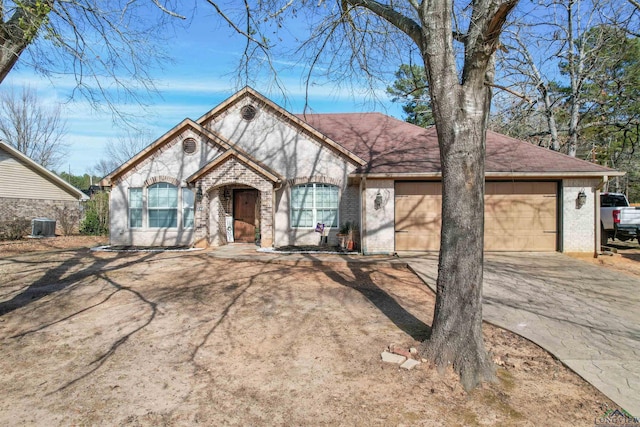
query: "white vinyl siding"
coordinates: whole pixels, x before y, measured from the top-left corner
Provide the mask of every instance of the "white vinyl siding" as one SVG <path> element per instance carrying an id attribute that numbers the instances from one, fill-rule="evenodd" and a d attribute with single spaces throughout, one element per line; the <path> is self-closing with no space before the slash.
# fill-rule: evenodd
<path id="1" fill-rule="evenodd" d="M 71 201 L 78 201 L 79 196 L 71 194 L 52 180 L 48 179 L 37 171 L 32 169 L 20 160 L 14 157 L 9 153 L 0 148 L 0 197 L 23 199 L 54 200 Z"/>
<path id="2" fill-rule="evenodd" d="M 338 209 L 339 191 L 338 187 L 333 185 L 312 183 L 308 184 L 299 185 L 292 188 L 291 197 L 291 224 L 292 228 L 308 228 L 315 227 L 318 223 L 323 224 L 327 227 L 338 227 Z"/>

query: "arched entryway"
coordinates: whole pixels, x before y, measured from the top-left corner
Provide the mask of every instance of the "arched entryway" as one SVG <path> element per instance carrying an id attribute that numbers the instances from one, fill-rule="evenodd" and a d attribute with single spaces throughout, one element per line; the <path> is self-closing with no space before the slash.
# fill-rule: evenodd
<path id="1" fill-rule="evenodd" d="M 196 242 L 214 246 L 224 245 L 235 241 L 254 242 L 263 247 L 270 247 L 273 243 L 273 232 L 274 216 L 273 207 L 274 189 L 282 179 L 250 161 L 239 159 L 232 153 L 221 156 L 190 178 L 189 183 L 197 188 L 201 188 L 202 199 L 196 203 Z"/>

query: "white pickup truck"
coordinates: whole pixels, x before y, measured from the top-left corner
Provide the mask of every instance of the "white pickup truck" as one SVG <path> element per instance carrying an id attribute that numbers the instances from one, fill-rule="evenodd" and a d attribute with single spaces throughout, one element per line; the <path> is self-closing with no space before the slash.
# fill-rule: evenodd
<path id="1" fill-rule="evenodd" d="M 609 193 L 605 192 L 600 195 L 601 238 L 601 244 L 606 245 L 609 238 L 624 241 L 632 239 L 638 239 L 640 243 L 640 207 L 634 207 L 630 206 L 625 195 L 620 193 Z"/>

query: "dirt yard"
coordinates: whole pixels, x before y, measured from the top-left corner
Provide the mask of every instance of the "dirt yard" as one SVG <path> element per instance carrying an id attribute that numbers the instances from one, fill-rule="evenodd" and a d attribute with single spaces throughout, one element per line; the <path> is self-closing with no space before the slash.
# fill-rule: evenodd
<path id="1" fill-rule="evenodd" d="M 617 252 L 608 252 L 608 255 L 603 255 L 596 258 L 590 257 L 589 261 L 598 264 L 602 266 L 620 271 L 640 277 L 640 246 L 637 241 L 622 242 L 616 241 L 610 244 L 610 248 Z"/>
<path id="2" fill-rule="evenodd" d="M 114 425 L 137 426 L 228 425 L 447 425 L 592 426 L 610 401 L 538 347 L 517 336 L 489 325 L 484 327 L 486 343 L 498 363 L 496 383 L 487 384 L 467 395 L 450 372 L 439 373 L 425 363 L 410 372 L 382 362 L 379 354 L 392 342 L 408 348 L 427 335 L 435 296 L 409 270 L 366 267 L 317 268 L 216 260 L 206 252 L 136 253 L 90 252 L 87 247 L 98 244 L 100 239 L 58 238 L 20 243 L 0 243 L 0 337 L 3 355 L 0 359 L 0 425 Z"/>

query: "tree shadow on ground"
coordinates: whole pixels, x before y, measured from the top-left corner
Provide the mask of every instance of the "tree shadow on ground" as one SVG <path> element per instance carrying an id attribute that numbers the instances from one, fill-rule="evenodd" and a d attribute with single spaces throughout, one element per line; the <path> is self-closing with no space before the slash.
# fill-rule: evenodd
<path id="1" fill-rule="evenodd" d="M 2 316 L 33 303 L 45 297 L 60 291 L 88 277 L 96 275 L 96 271 L 102 271 L 110 265 L 118 261 L 121 257 L 106 259 L 98 258 L 94 256 L 87 250 L 73 251 L 71 256 L 54 268 L 48 269 L 42 277 L 32 283 L 8 300 L 0 302 L 0 316 Z M 147 257 L 119 265 L 115 268 L 120 269 L 125 268 L 134 262 L 143 262 Z M 13 258 L 10 262 L 26 264 L 32 264 L 32 262 Z M 79 271 L 71 272 L 81 266 L 83 266 Z"/>
<path id="2" fill-rule="evenodd" d="M 146 327 L 152 322 L 156 315 L 157 311 L 156 303 L 147 299 L 144 295 L 130 287 L 120 284 L 109 278 L 107 274 L 114 271 L 124 269 L 134 264 L 146 262 L 156 254 L 148 254 L 142 257 L 134 257 L 121 262 L 126 255 L 120 255 L 110 258 L 101 258 L 86 250 L 70 250 L 71 255 L 54 268 L 47 269 L 43 276 L 36 280 L 10 299 L 0 302 L 0 317 L 34 303 L 41 299 L 79 284 L 88 278 L 94 277 L 104 280 L 112 288 L 110 293 L 100 301 L 68 315 L 11 337 L 19 339 L 29 334 L 37 332 L 74 317 L 105 303 L 119 292 L 128 292 L 132 294 L 149 308 L 148 318 L 138 327 L 115 340 L 106 351 L 102 353 L 89 363 L 89 370 L 78 377 L 69 381 L 49 394 L 63 390 L 89 376 L 100 368 L 120 346 L 129 340 L 132 336 Z M 24 264 L 25 268 L 38 262 L 18 258 L 8 259 L 14 263 Z"/>
<path id="3" fill-rule="evenodd" d="M 431 327 L 416 317 L 399 304 L 392 296 L 376 284 L 371 274 L 372 270 L 353 265 L 349 265 L 349 270 L 353 273 L 354 279 L 348 279 L 332 269 L 325 269 L 324 272 L 328 277 L 338 284 L 354 289 L 364 296 L 390 320 L 401 330 L 417 341 L 423 341 L 429 338 L 431 331 Z"/>

